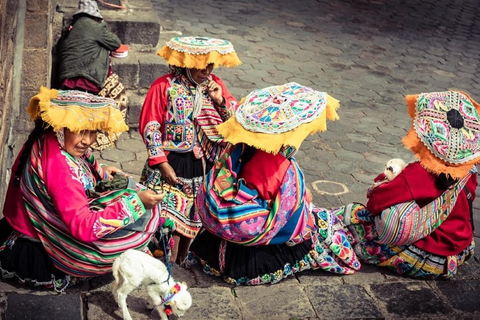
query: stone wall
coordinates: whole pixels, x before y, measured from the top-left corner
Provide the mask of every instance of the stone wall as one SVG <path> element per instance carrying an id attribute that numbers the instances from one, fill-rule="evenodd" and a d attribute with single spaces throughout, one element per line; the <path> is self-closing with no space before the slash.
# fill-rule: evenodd
<path id="1" fill-rule="evenodd" d="M 0 216 L 3 209 L 3 204 L 12 165 L 15 158 L 32 127 L 31 123 L 25 111 L 31 97 L 36 94 L 41 86 L 50 86 L 50 74 L 52 57 L 53 27 L 54 11 L 56 0 L 0 0 L 0 24 L 2 32 L 0 34 L 0 58 L 1 63 L 0 80 L 0 87 L 3 94 L 0 99 Z"/>
<path id="2" fill-rule="evenodd" d="M 12 152 L 11 145 L 8 140 L 10 133 L 10 123 L 12 111 L 13 80 L 15 44 L 15 37 L 17 29 L 18 19 L 16 18 L 19 6 L 19 0 L 0 0 L 0 35 L 0 92 L 2 93 L 0 96 L 0 184 L 0 208 L 3 207 L 4 194 L 6 190 L 6 186 L 8 177 L 7 170 L 10 166 L 9 159 Z"/>

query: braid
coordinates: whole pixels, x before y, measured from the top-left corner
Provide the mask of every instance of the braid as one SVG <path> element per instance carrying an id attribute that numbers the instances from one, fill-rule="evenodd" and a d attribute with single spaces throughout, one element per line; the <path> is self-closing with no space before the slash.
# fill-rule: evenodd
<path id="1" fill-rule="evenodd" d="M 437 178 L 435 182 L 436 186 L 438 189 L 445 190 L 452 185 L 457 182 L 457 180 L 443 173 L 442 173 L 438 175 Z"/>
<path id="2" fill-rule="evenodd" d="M 21 177 L 23 173 L 28 159 L 33 146 L 34 141 L 45 133 L 46 123 L 41 120 L 35 121 L 35 126 L 31 133 L 30 133 L 19 158 L 19 163 L 15 173 L 14 180 L 14 186 L 19 186 Z"/>

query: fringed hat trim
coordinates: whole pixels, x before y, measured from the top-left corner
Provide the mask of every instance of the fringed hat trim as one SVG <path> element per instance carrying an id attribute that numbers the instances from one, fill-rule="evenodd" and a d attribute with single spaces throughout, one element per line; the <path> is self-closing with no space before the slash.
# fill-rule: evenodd
<path id="1" fill-rule="evenodd" d="M 416 95 L 406 95 L 406 99 L 409 115 L 412 119 L 412 126 L 403 141 L 404 146 L 413 152 L 425 169 L 436 174 L 443 173 L 457 179 L 461 178 L 467 174 L 473 165 L 480 161 L 480 125 L 478 115 L 480 105 L 467 94 L 459 91 L 424 93 Z"/>
<path id="2" fill-rule="evenodd" d="M 159 50 L 157 54 L 165 59 L 169 65 L 185 68 L 205 69 L 210 64 L 214 64 L 215 67 L 235 67 L 241 64 L 232 44 L 226 40 L 204 37 L 176 37 L 171 39 Z"/>
<path id="3" fill-rule="evenodd" d="M 255 92 L 265 93 L 264 89 L 273 93 L 282 86 L 276 86 L 254 91 L 243 100 L 233 117 L 217 127 L 218 132 L 223 136 L 224 140 L 233 144 L 244 143 L 267 152 L 277 154 L 282 148 L 293 147 L 298 150 L 301 144 L 308 135 L 327 130 L 327 120 L 333 121 L 339 119 L 336 111 L 339 107 L 339 101 L 325 93 L 315 92 L 317 99 L 306 100 L 300 103 L 303 94 L 295 94 L 284 87 L 299 89 L 302 93 L 312 89 L 293 83 L 283 85 L 284 90 L 272 95 L 255 94 Z M 276 106 L 271 104 L 271 99 L 281 102 Z M 256 98 L 250 100 L 253 94 Z"/>
<path id="4" fill-rule="evenodd" d="M 58 90 L 41 87 L 40 92 L 31 99 L 27 110 L 32 121 L 40 118 L 51 126 L 56 133 L 63 128 L 67 128 L 73 132 L 79 132 L 85 130 L 100 130 L 112 135 L 127 131 L 128 127 L 125 122 L 121 113 L 113 99 L 96 96 L 88 93 L 74 90 Z"/>

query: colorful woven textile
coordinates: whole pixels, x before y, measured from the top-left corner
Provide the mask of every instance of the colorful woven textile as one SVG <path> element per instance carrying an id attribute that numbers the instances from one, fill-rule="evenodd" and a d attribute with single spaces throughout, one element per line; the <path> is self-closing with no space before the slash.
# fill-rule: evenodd
<path id="1" fill-rule="evenodd" d="M 161 48 L 157 54 L 165 59 L 169 65 L 185 68 L 205 69 L 208 65 L 213 63 L 215 67 L 223 66 L 226 67 L 234 67 L 240 65 L 241 63 L 232 45 L 229 41 L 225 40 L 206 37 L 192 36 L 176 37 L 171 39 Z"/>
<path id="2" fill-rule="evenodd" d="M 119 77 L 116 73 L 114 73 L 107 77 L 104 83 L 102 88 L 98 94 L 99 96 L 114 99 L 125 121 L 126 117 L 128 99 L 125 90 L 124 85 L 120 82 Z M 120 133 L 113 134 L 109 135 L 110 134 L 101 131 L 97 133 L 97 137 L 95 143 L 91 145 L 91 148 L 95 150 L 103 150 L 113 145 L 113 144 L 119 137 Z"/>
<path id="3" fill-rule="evenodd" d="M 161 176 L 161 171 L 157 168 L 153 169 L 146 164 L 141 175 L 140 182 L 148 188 L 157 192 L 165 192 L 166 194 L 161 204 L 160 216 L 163 218 L 168 218 L 175 223 L 175 231 L 189 238 L 194 238 L 199 231 L 202 225 L 194 206 L 196 192 L 200 187 L 203 177 L 196 177 L 189 179 L 177 176 L 180 182 L 173 186 L 169 185 Z"/>
<path id="4" fill-rule="evenodd" d="M 444 278 L 448 278 L 452 277 L 456 274 L 458 266 L 460 266 L 474 254 L 475 243 L 473 239 L 471 244 L 464 250 L 457 255 L 445 256 L 441 256 L 433 254 L 421 249 L 413 244 L 402 245 L 382 244 L 376 241 L 377 237 L 376 231 L 372 228 L 373 224 L 373 218 L 367 208 L 360 204 L 355 204 L 343 207 L 345 211 L 343 214 L 346 223 L 352 222 L 348 227 L 354 238 L 354 245 L 355 253 L 362 262 L 373 264 L 389 268 L 398 274 L 427 279 Z"/>
<path id="5" fill-rule="evenodd" d="M 480 122 L 479 114 L 480 106 L 465 93 L 456 91 L 423 93 L 415 96 L 407 96 L 406 98 L 409 109 L 409 114 L 412 118 L 412 126 L 404 141 L 405 146 L 413 151 L 420 160 L 423 167 L 435 173 L 446 173 L 455 178 L 461 178 L 466 175 L 471 167 L 480 160 Z"/>
<path id="6" fill-rule="evenodd" d="M 394 205 L 386 209 L 379 215 L 375 217 L 375 227 L 378 237 L 377 242 L 395 245 L 403 245 L 413 243 L 427 236 L 440 226 L 443 221 L 448 218 L 449 214 L 455 205 L 459 194 L 463 189 L 466 183 L 470 179 L 471 175 L 470 173 L 461 180 L 453 185 L 435 200 L 420 208 L 415 201 L 411 201 Z"/>
<path id="7" fill-rule="evenodd" d="M 102 220 L 97 233 L 100 239 L 88 244 L 79 241 L 72 236 L 64 222 L 56 213 L 54 205 L 46 190 L 42 160 L 43 149 L 40 138 L 32 147 L 33 156 L 29 160 L 21 184 L 28 213 L 41 241 L 56 267 L 66 273 L 78 277 L 89 277 L 104 274 L 110 272 L 114 260 L 123 252 L 128 249 L 142 249 L 147 245 L 158 226 L 159 220 L 159 214 L 149 210 L 145 212 L 140 204 L 129 208 L 129 214 L 124 215 L 119 213 L 118 219 L 112 220 Z M 135 190 L 134 182 L 129 188 L 102 193 L 101 197 L 89 200 L 89 208 L 100 210 L 121 199 L 131 197 Z M 100 167 L 93 157 L 86 157 L 94 168 Z"/>
<path id="8" fill-rule="evenodd" d="M 305 191 L 303 180 L 303 174 L 293 158 L 280 189 L 273 201 L 266 201 L 259 198 L 257 191 L 248 188 L 243 180 L 238 180 L 237 176 L 241 168 L 241 164 L 239 160 L 243 150 L 243 145 L 239 145 L 225 153 L 209 173 L 197 197 L 197 204 L 204 227 L 212 233 L 228 241 L 249 246 L 269 244 L 274 245 L 301 238 L 310 233 L 314 227 L 307 224 L 308 218 L 308 208 L 303 199 Z"/>
<path id="9" fill-rule="evenodd" d="M 293 82 L 282 85 L 269 87 L 253 91 L 245 98 L 236 110 L 235 116 L 217 127 L 218 132 L 223 136 L 224 140 L 233 144 L 240 143 L 245 143 L 259 149 L 276 154 L 283 148 L 291 147 L 298 149 L 303 141 L 307 136 L 327 129 L 326 120 L 338 120 L 336 110 L 339 106 L 339 102 L 324 92 L 320 92 Z"/>
<path id="10" fill-rule="evenodd" d="M 111 135 L 120 133 L 128 130 L 122 114 L 113 99 L 93 95 L 85 92 L 73 90 L 58 90 L 41 87 L 40 92 L 31 99 L 27 110 L 32 120 L 41 119 L 53 127 L 54 131 L 57 132 L 67 127 L 71 132 L 79 132 L 83 130 L 101 130 Z"/>

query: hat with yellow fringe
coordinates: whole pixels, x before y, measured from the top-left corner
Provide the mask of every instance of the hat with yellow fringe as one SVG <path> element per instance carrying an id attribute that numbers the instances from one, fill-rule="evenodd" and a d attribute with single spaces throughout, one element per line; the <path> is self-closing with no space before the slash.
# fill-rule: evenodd
<path id="1" fill-rule="evenodd" d="M 412 119 L 412 126 L 403 141 L 404 145 L 414 153 L 424 168 L 431 172 L 438 174 L 444 173 L 456 179 L 463 178 L 475 164 L 480 161 L 480 124 L 479 117 L 480 105 L 467 94 L 460 91 L 446 91 L 442 92 L 432 92 L 406 96 L 409 115 Z"/>
<path id="2" fill-rule="evenodd" d="M 242 100 L 233 117 L 217 127 L 218 132 L 223 136 L 224 140 L 233 144 L 244 143 L 251 146 L 274 154 L 289 148 L 298 149 L 303 141 L 308 135 L 327 130 L 326 121 L 339 119 L 336 111 L 339 107 L 339 101 L 324 92 L 320 92 L 294 82 L 255 90 Z"/>
<path id="3" fill-rule="evenodd" d="M 58 132 L 64 128 L 68 128 L 71 132 L 79 132 L 83 130 L 100 130 L 110 135 L 114 135 L 129 130 L 126 124 L 121 113 L 113 99 L 97 96 L 89 93 L 73 90 L 63 90 L 49 89 L 45 87 L 41 87 L 39 93 L 31 98 L 27 111 L 32 121 L 41 119 L 52 127 L 55 132 Z"/>
<path id="4" fill-rule="evenodd" d="M 240 65 L 241 63 L 232 45 L 229 41 L 225 40 L 206 37 L 192 36 L 185 36 L 183 37 L 175 37 L 171 39 L 159 50 L 157 54 L 165 59 L 169 65 L 184 68 L 188 68 L 205 69 L 208 65 L 213 63 L 215 67 L 223 66 L 224 67 L 234 67 Z"/>

